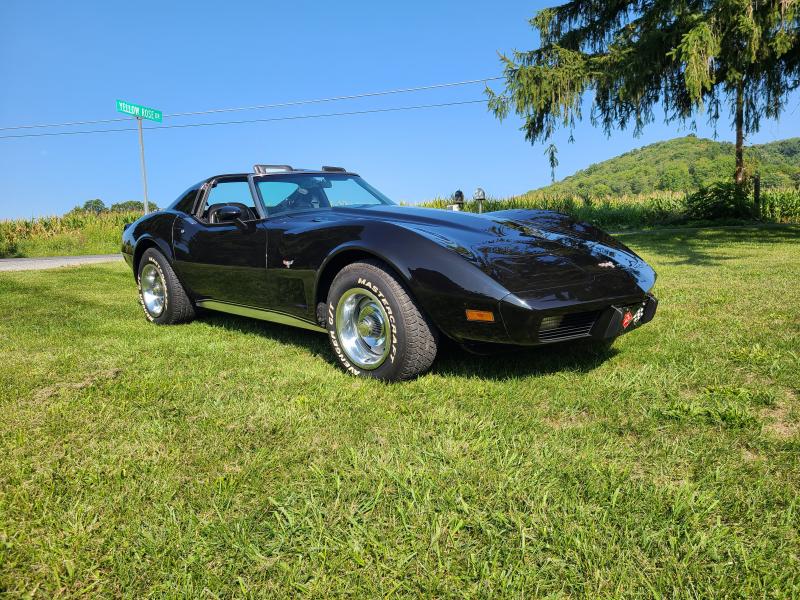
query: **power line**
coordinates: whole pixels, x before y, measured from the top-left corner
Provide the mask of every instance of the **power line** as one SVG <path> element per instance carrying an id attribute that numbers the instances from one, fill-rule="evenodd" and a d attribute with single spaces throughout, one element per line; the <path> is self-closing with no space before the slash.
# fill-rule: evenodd
<path id="1" fill-rule="evenodd" d="M 60 127 L 83 125 L 119 122 L 132 120 L 132 118 L 126 117 L 115 118 L 95 120 L 77 121 L 49 124 L 19 125 L 16 126 L 0 127 L 0 131 L 12 130 L 29 129 L 41 128 Z"/>
<path id="2" fill-rule="evenodd" d="M 278 108 L 302 105 L 355 99 L 421 91 L 459 86 L 480 83 L 502 79 L 502 77 L 491 77 L 493 78 L 477 79 L 458 82 L 437 84 L 426 86 L 399 89 L 350 95 L 319 99 L 293 101 L 282 103 L 232 108 L 215 109 L 203 111 L 176 113 L 164 116 L 170 117 L 191 116 L 216 113 L 265 109 Z"/>
<path id="3" fill-rule="evenodd" d="M 399 107 L 332 113 L 278 117 L 269 118 L 182 124 L 167 125 L 144 128 L 148 131 L 171 129 L 203 127 L 225 125 L 256 123 L 322 118 L 405 111 L 466 105 L 486 102 L 486 98 L 482 99 L 433 104 Z M 45 133 L 25 134 L 16 134 L 0 136 L 0 139 L 11 139 L 73 135 L 81 135 L 122 132 L 129 131 L 137 131 L 136 127 L 124 128 Z"/>
<path id="4" fill-rule="evenodd" d="M 309 99 L 270 104 L 247 106 L 165 114 L 164 117 L 175 117 L 194 116 L 219 113 L 269 109 L 356 99 L 422 91 L 461 86 L 499 80 L 503 77 L 490 77 L 492 78 L 477 79 L 428 85 L 409 88 L 405 88 L 325 98 Z M 110 123 L 130 121 L 129 117 L 94 120 L 88 120 L 59 123 L 23 125 L 0 127 L 0 131 L 57 127 Z"/>

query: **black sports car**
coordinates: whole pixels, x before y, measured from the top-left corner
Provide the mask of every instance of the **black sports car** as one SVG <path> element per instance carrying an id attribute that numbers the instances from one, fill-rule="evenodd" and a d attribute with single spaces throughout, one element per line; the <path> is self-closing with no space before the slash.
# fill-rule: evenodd
<path id="1" fill-rule="evenodd" d="M 123 231 L 122 252 L 135 274 L 146 318 L 160 325 L 192 320 L 196 306 L 326 332 L 338 361 L 350 373 L 388 380 L 408 379 L 430 368 L 442 334 L 469 348 L 494 344 L 528 346 L 583 339 L 606 342 L 652 319 L 658 302 L 650 293 L 656 276 L 652 268 L 628 248 L 596 228 L 551 211 L 511 210 L 477 214 L 398 206 L 358 176 L 341 168 L 325 167 L 318 171 L 271 165 L 256 165 L 253 173 L 219 175 L 192 186 L 167 209 L 144 216 Z"/>

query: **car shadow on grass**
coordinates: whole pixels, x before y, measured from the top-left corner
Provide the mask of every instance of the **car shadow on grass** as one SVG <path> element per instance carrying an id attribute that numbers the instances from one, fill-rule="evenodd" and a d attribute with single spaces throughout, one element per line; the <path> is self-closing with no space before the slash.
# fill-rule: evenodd
<path id="1" fill-rule="evenodd" d="M 616 350 L 607 346 L 598 346 L 580 342 L 564 343 L 532 348 L 516 347 L 499 348 L 490 354 L 478 355 L 465 350 L 452 341 L 445 339 L 440 342 L 439 352 L 430 372 L 436 375 L 504 380 L 563 372 L 589 372 L 616 354 Z M 335 369 L 340 369 L 325 335 L 283 325 L 269 323 L 244 317 L 208 312 L 203 312 L 200 318 L 204 323 L 231 331 L 258 335 L 273 341 L 298 347 L 324 359 Z"/>
<path id="2" fill-rule="evenodd" d="M 198 315 L 198 319 L 202 322 L 217 327 L 236 332 L 255 334 L 274 341 L 304 348 L 315 354 L 328 354 L 329 346 L 326 336 L 323 334 L 282 324 L 268 322 L 256 319 L 227 314 L 209 310 L 202 310 Z M 330 361 L 333 362 L 333 356 L 331 352 Z"/>
<path id="3" fill-rule="evenodd" d="M 487 355 L 476 355 L 447 340 L 441 346 L 431 372 L 438 375 L 503 380 L 546 375 L 562 372 L 571 372 L 586 373 L 594 370 L 619 352 L 612 345 L 598 344 L 583 340 L 545 345 L 536 347 L 511 347 L 500 349 Z"/>

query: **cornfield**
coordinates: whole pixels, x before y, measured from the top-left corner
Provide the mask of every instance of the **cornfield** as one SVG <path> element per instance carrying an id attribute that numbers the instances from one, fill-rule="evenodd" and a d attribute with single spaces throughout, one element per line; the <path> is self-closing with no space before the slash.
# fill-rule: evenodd
<path id="1" fill-rule="evenodd" d="M 62 216 L 51 216 L 38 218 L 0 221 L 0 257 L 35 256 L 78 254 L 112 253 L 120 251 L 120 241 L 123 226 L 138 219 L 142 214 L 138 212 L 108 212 L 96 213 L 80 211 L 72 211 Z"/>
<path id="2" fill-rule="evenodd" d="M 648 194 L 593 198 L 587 196 L 565 195 L 553 195 L 542 192 L 531 192 L 523 195 L 504 199 L 487 199 L 483 204 L 483 212 L 514 209 L 552 210 L 570 215 L 578 220 L 588 222 L 602 228 L 618 230 L 687 225 L 692 223 L 687 214 L 687 204 L 688 194 L 677 192 L 657 192 Z M 750 200 L 755 218 L 762 221 L 780 223 L 800 223 L 800 191 L 792 189 L 774 189 L 762 191 L 760 205 L 756 209 L 751 195 Z M 438 198 L 418 205 L 423 207 L 444 208 L 453 203 L 451 199 Z M 478 212 L 478 203 L 471 201 L 464 204 L 464 211 Z"/>
<path id="3" fill-rule="evenodd" d="M 760 200 L 759 212 L 762 219 L 767 221 L 776 222 L 800 222 L 800 190 L 792 189 L 787 190 L 769 190 L 762 192 Z"/>

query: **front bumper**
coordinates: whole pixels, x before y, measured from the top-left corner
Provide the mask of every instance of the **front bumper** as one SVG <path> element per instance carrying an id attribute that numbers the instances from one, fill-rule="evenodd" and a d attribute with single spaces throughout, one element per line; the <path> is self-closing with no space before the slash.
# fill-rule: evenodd
<path id="1" fill-rule="evenodd" d="M 563 306 L 556 310 L 535 310 L 521 303 L 500 302 L 500 310 L 510 343 L 520 345 L 537 345 L 588 338 L 603 340 L 612 339 L 630 331 L 652 320 L 657 309 L 658 301 L 652 294 L 631 298 L 620 298 L 569 306 Z"/>

